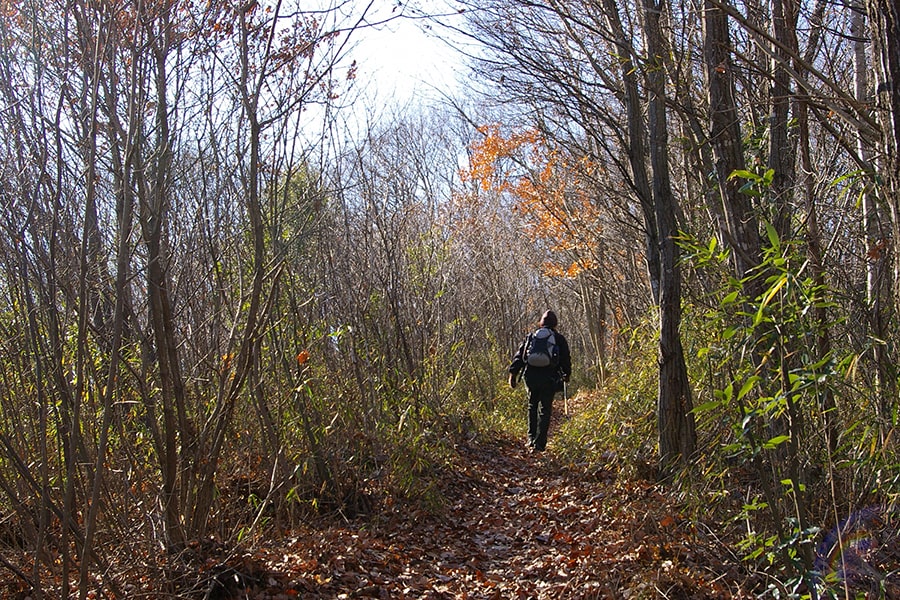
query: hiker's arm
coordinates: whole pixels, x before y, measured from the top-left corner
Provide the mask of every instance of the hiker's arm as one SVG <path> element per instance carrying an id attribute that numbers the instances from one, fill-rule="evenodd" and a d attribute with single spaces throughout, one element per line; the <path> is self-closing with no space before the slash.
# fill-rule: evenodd
<path id="1" fill-rule="evenodd" d="M 512 376 L 517 378 L 526 365 L 524 356 L 527 342 L 527 338 L 519 347 L 517 351 L 514 355 L 511 363 L 508 368 L 508 373 Z"/>

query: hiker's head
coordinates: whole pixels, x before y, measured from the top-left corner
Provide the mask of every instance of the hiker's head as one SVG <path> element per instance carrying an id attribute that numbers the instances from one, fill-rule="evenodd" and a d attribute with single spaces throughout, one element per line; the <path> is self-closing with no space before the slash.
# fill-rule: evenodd
<path id="1" fill-rule="evenodd" d="M 551 310 L 547 310 L 542 316 L 540 322 L 541 327 L 555 328 L 558 322 L 556 314 Z"/>

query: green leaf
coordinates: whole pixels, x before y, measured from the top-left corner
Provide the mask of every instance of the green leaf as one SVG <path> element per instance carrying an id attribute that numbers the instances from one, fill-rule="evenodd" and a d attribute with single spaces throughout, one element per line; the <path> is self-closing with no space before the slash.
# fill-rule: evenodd
<path id="1" fill-rule="evenodd" d="M 749 181 L 741 186 L 738 191 L 742 194 L 753 197 L 759 197 L 762 195 L 757 191 L 756 191 L 754 183 Z"/>
<path id="2" fill-rule="evenodd" d="M 780 240 L 778 235 L 776 231 L 772 225 L 768 221 L 765 225 L 767 236 L 771 246 L 774 250 L 780 248 Z"/>
<path id="3" fill-rule="evenodd" d="M 776 436 L 767 441 L 763 446 L 764 449 L 769 450 L 773 449 L 790 439 L 790 435 L 779 435 L 781 436 Z"/>
<path id="4" fill-rule="evenodd" d="M 738 399 L 741 399 L 748 394 L 759 380 L 759 376 L 751 376 L 743 385 L 738 395 Z"/>
<path id="5" fill-rule="evenodd" d="M 723 391 L 723 396 L 725 401 L 730 403 L 733 398 L 733 384 L 729 383 Z"/>
<path id="6" fill-rule="evenodd" d="M 735 290 L 724 297 L 720 303 L 723 307 L 731 304 L 735 302 L 739 295 L 739 291 Z"/>
<path id="7" fill-rule="evenodd" d="M 751 180 L 758 180 L 759 176 L 752 172 L 747 170 L 738 169 L 733 171 L 728 177 L 728 181 L 735 178 L 741 178 Z"/>
<path id="8" fill-rule="evenodd" d="M 718 408 L 722 403 L 718 401 L 711 401 L 702 404 L 693 408 L 691 412 L 695 414 L 701 414 L 712 410 Z"/>
<path id="9" fill-rule="evenodd" d="M 787 275 L 785 274 L 780 276 L 776 282 L 765 294 L 754 319 L 754 325 L 757 325 L 763 321 L 764 314 L 764 310 L 771 302 L 774 297 L 788 282 Z"/>
<path id="10" fill-rule="evenodd" d="M 837 178 L 829 183 L 829 186 L 835 187 L 839 185 L 845 181 L 849 179 L 854 179 L 864 174 L 864 170 L 855 170 L 848 173 Z"/>

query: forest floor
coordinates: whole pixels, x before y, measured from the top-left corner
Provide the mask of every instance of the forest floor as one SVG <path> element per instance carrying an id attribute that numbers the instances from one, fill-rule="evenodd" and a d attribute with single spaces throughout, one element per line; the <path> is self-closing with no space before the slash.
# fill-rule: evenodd
<path id="1" fill-rule="evenodd" d="M 354 519 L 322 518 L 280 537 L 244 548 L 203 548 L 179 578 L 189 589 L 145 578 L 123 593 L 145 598 L 202 598 L 206 600 L 291 600 L 295 598 L 552 599 L 690 599 L 779 597 L 766 589 L 771 581 L 742 561 L 735 548 L 739 524 L 723 526 L 710 511 L 695 508 L 688 516 L 669 487 L 582 465 L 571 465 L 553 453 L 553 428 L 547 453 L 528 453 L 522 441 L 491 433 L 475 434 L 458 442 L 451 462 L 431 474 L 441 506 L 427 507 L 425 502 L 381 497 L 368 515 Z M 900 537 L 894 529 L 890 537 L 861 549 L 878 551 L 881 592 L 846 595 L 858 598 L 900 598 Z M 25 591 L 10 597 L 29 598 Z M 161 594 L 157 584 L 169 589 Z"/>
<path id="2" fill-rule="evenodd" d="M 609 471 L 594 472 L 562 462 L 553 455 L 552 446 L 544 453 L 529 454 L 521 441 L 495 436 L 477 436 L 457 446 L 455 461 L 437 476 L 444 505 L 436 512 L 409 502 L 386 502 L 368 519 L 310 528 L 232 561 L 235 585 L 219 577 L 224 588 L 208 597 L 285 600 L 292 598 L 510 598 L 533 599 L 580 598 L 729 598 L 756 597 L 743 591 L 753 578 L 741 567 L 741 560 L 713 530 L 683 517 L 663 489 L 648 481 L 623 481 Z"/>
<path id="3" fill-rule="evenodd" d="M 302 532 L 290 540 L 244 558 L 257 583 L 245 590 L 251 598 L 503 598 L 741 598 L 749 576 L 740 567 L 741 561 L 710 531 L 701 531 L 679 515 L 671 502 L 650 483 L 618 482 L 611 474 L 577 472 L 554 460 L 552 452 L 531 455 L 510 439 L 488 439 L 459 448 L 458 465 L 442 482 L 449 505 L 437 514 L 396 504 L 374 522 L 353 523 Z"/>
<path id="4" fill-rule="evenodd" d="M 362 520 L 322 523 L 231 561 L 240 584 L 205 597 L 286 600 L 294 598 L 557 599 L 736 599 L 789 596 L 773 581 L 741 559 L 736 549 L 741 524 L 716 522 L 717 515 L 700 508 L 688 517 L 670 489 L 648 480 L 629 479 L 612 472 L 564 462 L 552 452 L 553 428 L 547 453 L 529 454 L 521 441 L 487 432 L 458 443 L 452 463 L 433 475 L 444 503 L 438 510 L 427 510 L 420 502 L 383 499 L 372 514 Z M 855 590 L 838 585 L 836 598 L 900 598 L 900 553 L 897 530 L 881 522 L 882 532 L 853 547 L 854 564 L 862 576 Z M 555 414 L 555 428 L 562 417 Z"/>

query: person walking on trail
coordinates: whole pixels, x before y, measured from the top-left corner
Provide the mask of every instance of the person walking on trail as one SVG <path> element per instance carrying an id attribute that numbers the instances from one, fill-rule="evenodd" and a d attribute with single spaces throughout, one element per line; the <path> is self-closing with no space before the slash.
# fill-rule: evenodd
<path id="1" fill-rule="evenodd" d="M 520 377 L 524 380 L 528 395 L 528 449 L 534 452 L 543 452 L 546 447 L 553 400 L 556 392 L 563 389 L 571 374 L 571 361 L 569 347 L 566 338 L 556 330 L 558 323 L 557 315 L 551 310 L 547 310 L 541 317 L 540 326 L 536 331 L 528 335 L 517 350 L 508 369 L 510 387 L 515 388 Z"/>

